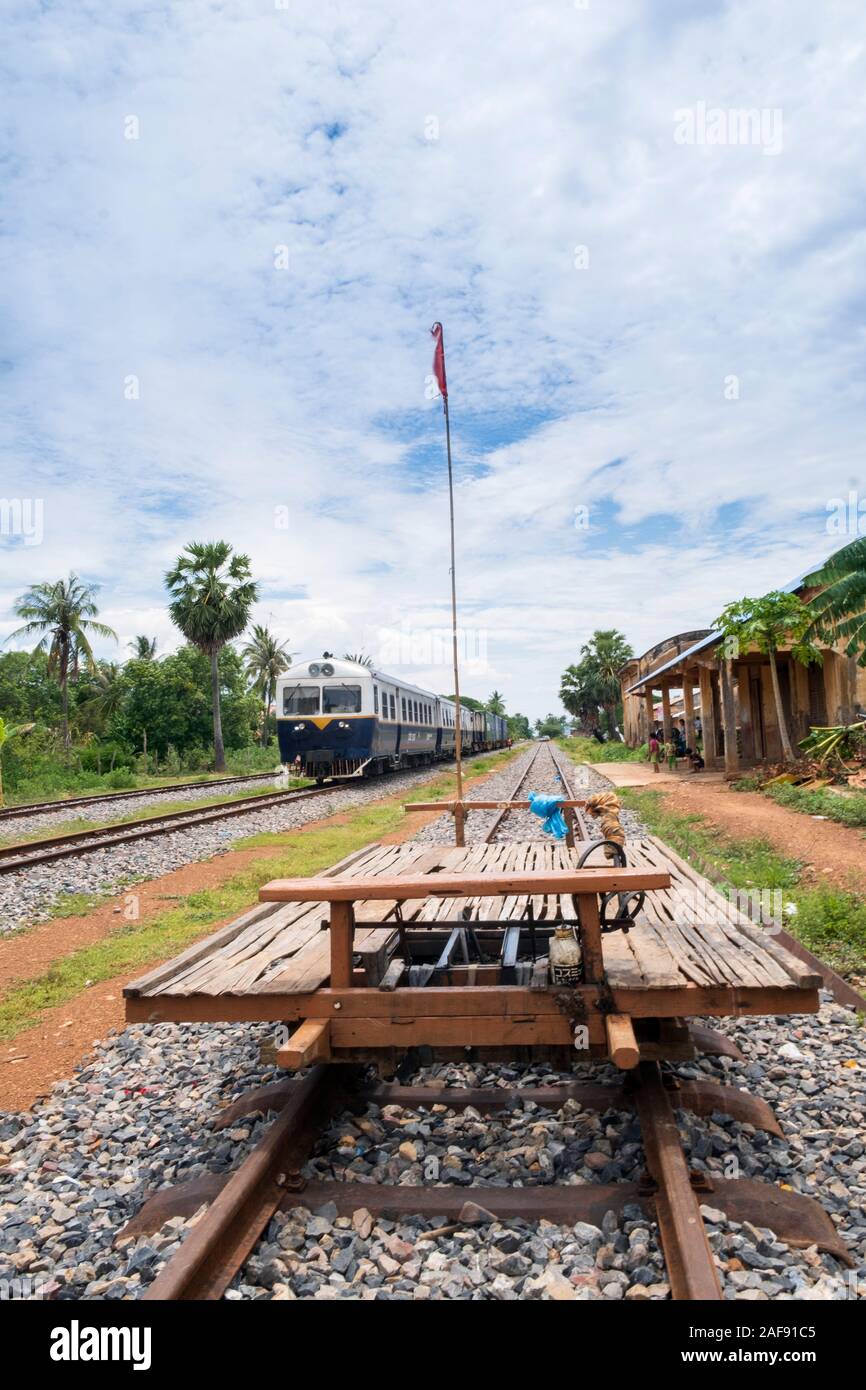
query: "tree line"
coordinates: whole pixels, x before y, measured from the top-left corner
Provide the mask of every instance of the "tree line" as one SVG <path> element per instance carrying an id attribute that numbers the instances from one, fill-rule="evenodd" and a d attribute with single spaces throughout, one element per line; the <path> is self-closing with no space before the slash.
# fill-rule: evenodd
<path id="1" fill-rule="evenodd" d="M 0 654 L 0 775 L 5 764 L 9 783 L 15 786 L 56 773 L 58 764 L 90 775 L 116 774 L 122 786 L 124 771 L 162 766 L 167 772 L 226 771 L 226 751 L 269 747 L 276 729 L 270 710 L 275 700 L 277 680 L 298 653 L 265 626 L 249 622 L 261 588 L 252 575 L 250 558 L 223 541 L 189 543 L 165 576 L 169 613 L 184 642 L 177 651 L 159 658 L 155 637 L 136 635 L 126 661 L 97 660 L 92 649 L 96 638 L 118 641 L 116 632 L 98 619 L 97 588 L 72 573 L 67 579 L 35 584 L 14 603 L 21 624 L 6 641 L 33 643 L 28 649 Z M 486 705 L 464 698 L 465 704 L 505 715 L 503 694 L 495 690 Z M 525 715 L 507 717 L 513 738 L 532 734 Z M 363 653 L 345 653 L 345 659 L 373 664 Z"/>

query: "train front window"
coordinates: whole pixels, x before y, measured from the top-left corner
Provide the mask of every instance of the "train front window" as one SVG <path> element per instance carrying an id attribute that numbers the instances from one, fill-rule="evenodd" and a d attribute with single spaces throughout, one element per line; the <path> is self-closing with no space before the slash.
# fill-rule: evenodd
<path id="1" fill-rule="evenodd" d="M 319 713 L 319 698 L 320 692 L 318 686 L 306 686 L 301 685 L 293 687 L 285 687 L 283 694 L 283 715 L 315 715 Z"/>
<path id="2" fill-rule="evenodd" d="M 350 685 L 341 685 L 337 686 L 325 686 L 322 691 L 323 699 L 323 713 L 359 713 L 361 709 L 362 692 L 360 686 Z"/>

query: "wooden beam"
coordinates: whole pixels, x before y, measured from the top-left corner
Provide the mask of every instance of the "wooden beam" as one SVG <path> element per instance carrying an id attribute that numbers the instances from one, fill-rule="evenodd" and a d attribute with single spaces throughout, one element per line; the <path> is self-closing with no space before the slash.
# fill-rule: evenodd
<path id="1" fill-rule="evenodd" d="M 699 676 L 703 754 L 707 768 L 714 766 L 717 757 L 716 734 L 716 715 L 712 679 L 712 673 L 704 663 L 699 668 Z"/>
<path id="2" fill-rule="evenodd" d="M 310 1019 L 304 1021 L 292 1034 L 285 1046 L 277 1049 L 275 1055 L 276 1064 L 290 1071 L 305 1067 L 318 1060 L 326 1061 L 331 1058 L 330 1041 L 330 1019 Z"/>
<path id="3" fill-rule="evenodd" d="M 605 1018 L 605 1024 L 609 1054 L 615 1065 L 624 1070 L 629 1070 L 637 1066 L 641 1056 L 639 1047 L 630 1017 L 625 1014 L 608 1014 Z"/>
<path id="4" fill-rule="evenodd" d="M 464 812 L 481 810 L 530 809 L 529 800 L 481 801 L 474 801 L 459 803 L 452 801 L 405 803 L 402 809 L 407 812 L 439 810 L 438 811 L 455 814 L 458 806 L 462 805 Z M 582 808 L 586 806 L 586 799 L 578 799 L 562 798 L 559 803 L 562 808 Z"/>
<path id="5" fill-rule="evenodd" d="M 353 969 L 352 948 L 354 933 L 354 913 L 352 901 L 335 900 L 331 902 L 330 919 L 330 979 L 331 987 L 336 989 L 351 986 L 353 979 Z"/>
<path id="6" fill-rule="evenodd" d="M 527 894 L 589 895 L 593 894 L 667 888 L 671 886 L 670 873 L 660 870 L 588 868 L 500 874 L 457 873 L 393 876 L 368 876 L 338 880 L 319 877 L 276 879 L 263 886 L 259 894 L 260 902 L 350 902 L 377 900 L 400 900 L 449 897 L 494 897 Z"/>
<path id="7" fill-rule="evenodd" d="M 390 993 L 364 987 L 335 990 L 324 988 L 307 994 L 265 993 L 207 995 L 203 994 L 136 996 L 125 999 L 126 1022 L 283 1022 L 290 1019 L 335 1017 L 336 1004 L 343 1016 L 401 1016 L 408 1019 L 491 1011 L 502 1017 L 530 1014 L 540 1016 L 560 1011 L 552 991 L 518 986 L 466 986 L 456 990 L 445 987 L 400 988 Z M 819 1010 L 818 990 L 776 987 L 691 986 L 678 989 L 612 989 L 614 1011 L 636 1018 L 811 1014 Z M 591 1042 L 597 1025 L 600 1042 L 605 1040 L 602 1014 L 594 1011 L 592 1001 L 598 997 L 598 986 L 570 991 L 585 1002 Z M 375 1000 L 386 1001 L 380 1012 Z"/>

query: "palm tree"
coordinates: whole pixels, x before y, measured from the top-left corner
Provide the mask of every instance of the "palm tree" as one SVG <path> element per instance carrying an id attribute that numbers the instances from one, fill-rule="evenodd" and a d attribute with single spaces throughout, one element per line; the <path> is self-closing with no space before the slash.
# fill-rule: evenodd
<path id="1" fill-rule="evenodd" d="M 262 746 L 268 746 L 268 714 L 271 702 L 275 698 L 277 678 L 290 666 L 291 656 L 295 654 L 286 651 L 286 642 L 280 642 L 265 626 L 254 625 L 252 639 L 241 649 L 241 655 L 246 663 L 246 672 L 257 692 L 263 697 L 264 711 L 262 738 Z"/>
<path id="2" fill-rule="evenodd" d="M 5 745 L 12 739 L 30 731 L 36 726 L 32 723 L 17 725 L 7 724 L 4 719 L 0 716 L 0 806 L 4 805 L 4 799 L 2 777 L 2 758 Z"/>
<path id="3" fill-rule="evenodd" d="M 843 639 L 847 640 L 846 655 L 857 660 L 859 665 L 866 666 L 866 537 L 859 537 L 830 556 L 820 570 L 806 577 L 805 584 L 822 586 L 822 591 L 809 600 L 809 605 L 815 617 L 809 634 L 833 641 Z"/>
<path id="4" fill-rule="evenodd" d="M 233 547 L 225 541 L 195 542 L 188 544 L 164 579 L 171 596 L 169 610 L 172 620 L 191 644 L 209 656 L 211 669 L 215 770 L 225 771 L 225 757 L 222 733 L 220 702 L 219 652 L 229 641 L 241 634 L 247 625 L 251 608 L 258 597 L 258 584 L 252 580 L 249 556 L 233 553 Z"/>
<path id="5" fill-rule="evenodd" d="M 367 668 L 373 668 L 373 658 L 362 653 L 343 653 L 343 660 L 357 664 Z"/>
<path id="6" fill-rule="evenodd" d="M 133 659 L 139 660 L 149 661 L 154 659 L 156 655 L 157 645 L 157 639 L 148 637 L 143 635 L 139 635 L 127 644 L 129 649 L 133 652 Z"/>
<path id="7" fill-rule="evenodd" d="M 95 718 L 103 727 L 120 708 L 127 689 L 122 668 L 117 662 L 103 662 L 94 673 L 91 686 L 92 693 L 81 707 Z"/>
<path id="8" fill-rule="evenodd" d="M 27 620 L 23 626 L 11 634 L 9 640 L 40 634 L 35 651 L 48 649 L 48 671 L 50 675 L 57 674 L 62 692 L 62 719 L 64 748 L 68 752 L 70 745 L 68 709 L 68 688 L 70 676 L 76 676 L 81 658 L 92 671 L 97 668 L 90 645 L 90 635 L 118 639 L 113 629 L 95 620 L 98 610 L 95 603 L 96 587 L 83 582 L 71 572 L 69 579 L 35 585 L 15 603 L 15 611 L 18 616 Z"/>
<path id="9" fill-rule="evenodd" d="M 504 697 L 498 690 L 494 689 L 487 703 L 487 710 L 491 713 L 497 715 L 505 715 L 505 708 Z"/>
<path id="10" fill-rule="evenodd" d="M 713 626 L 737 652 L 754 647 L 768 658 L 783 760 L 794 761 L 794 754 L 789 735 L 778 673 L 777 653 L 787 647 L 792 659 L 804 665 L 822 660 L 822 652 L 810 641 L 812 611 L 796 594 L 785 591 L 772 591 L 758 598 L 745 598 L 727 605 Z M 735 745 L 735 720 L 732 705 L 728 699 L 724 709 L 726 749 Z M 727 659 L 728 691 L 731 687 L 732 660 Z"/>

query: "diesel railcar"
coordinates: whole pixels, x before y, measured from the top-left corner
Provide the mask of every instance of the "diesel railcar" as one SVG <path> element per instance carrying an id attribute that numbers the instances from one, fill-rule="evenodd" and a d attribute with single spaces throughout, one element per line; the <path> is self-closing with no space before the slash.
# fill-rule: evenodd
<path id="1" fill-rule="evenodd" d="M 456 735 L 456 708 L 454 702 L 358 663 L 330 657 L 296 663 L 280 676 L 277 685 L 277 727 L 281 762 L 293 765 L 320 783 L 329 778 L 365 776 L 454 758 Z M 508 742 L 507 722 L 502 716 L 461 708 L 461 742 L 466 754 L 504 747 Z"/>

